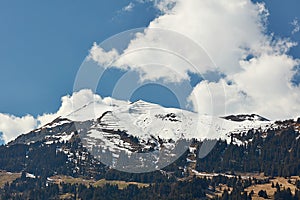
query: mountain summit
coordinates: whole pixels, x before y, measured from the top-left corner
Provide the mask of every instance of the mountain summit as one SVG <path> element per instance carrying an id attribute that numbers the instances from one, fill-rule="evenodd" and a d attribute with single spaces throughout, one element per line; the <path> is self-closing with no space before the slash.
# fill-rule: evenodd
<path id="1" fill-rule="evenodd" d="M 130 102 L 114 100 L 110 98 L 102 100 L 102 102 L 94 102 L 81 106 L 69 115 L 58 117 L 53 121 L 37 129 L 22 135 L 7 145 L 24 144 L 33 144 L 39 142 L 47 145 L 70 142 L 76 137 L 80 138 L 81 143 L 85 149 L 97 159 L 107 165 L 122 171 L 133 172 L 141 172 L 152 171 L 163 168 L 175 161 L 190 147 L 193 140 L 204 141 L 210 140 L 215 141 L 219 139 L 225 140 L 229 143 L 241 145 L 249 142 L 240 138 L 232 136 L 240 133 L 244 133 L 250 130 L 259 130 L 275 129 L 278 125 L 257 115 L 242 115 L 223 117 L 217 117 L 202 115 L 184 110 L 173 108 L 166 108 L 159 105 L 142 101 Z M 204 157 L 211 151 L 216 142 L 205 143 L 198 153 L 199 157 Z"/>
<path id="2" fill-rule="evenodd" d="M 264 129 L 277 126 L 274 122 L 255 114 L 247 115 L 232 115 L 224 117 L 215 117 L 206 115 L 202 115 L 184 110 L 173 108 L 166 108 L 154 103 L 149 103 L 141 100 L 134 102 L 121 101 L 110 98 L 106 98 L 101 102 L 92 102 L 78 108 L 73 112 L 65 116 L 61 116 L 55 119 L 51 122 L 26 134 L 20 136 L 8 144 L 25 143 L 33 143 L 39 141 L 44 141 L 48 143 L 58 141 L 68 141 L 75 133 L 79 133 L 86 142 L 87 147 L 92 145 L 96 140 L 101 141 L 103 146 L 108 148 L 118 146 L 118 148 L 131 149 L 120 137 L 114 138 L 110 134 L 117 132 L 122 132 L 132 137 L 136 137 L 138 140 L 146 142 L 154 138 L 160 139 L 177 141 L 181 139 L 197 139 L 201 140 L 208 139 L 217 139 L 221 138 L 230 142 L 230 133 L 246 131 L 252 129 Z M 146 144 L 142 145 L 146 148 Z"/>

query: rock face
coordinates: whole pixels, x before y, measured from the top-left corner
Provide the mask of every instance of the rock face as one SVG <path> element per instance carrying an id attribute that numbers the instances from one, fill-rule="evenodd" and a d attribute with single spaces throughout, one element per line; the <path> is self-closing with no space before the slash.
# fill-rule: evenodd
<path id="1" fill-rule="evenodd" d="M 245 120 L 254 121 L 271 121 L 259 115 L 255 114 L 241 114 L 239 115 L 231 115 L 223 117 L 225 119 L 238 122 L 247 121 Z"/>

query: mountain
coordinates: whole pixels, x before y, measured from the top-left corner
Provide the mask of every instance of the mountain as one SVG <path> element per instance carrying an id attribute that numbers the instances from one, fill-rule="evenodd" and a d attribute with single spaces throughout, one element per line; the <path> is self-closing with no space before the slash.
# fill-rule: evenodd
<path id="1" fill-rule="evenodd" d="M 222 117 L 213 117 L 173 108 L 165 108 L 159 105 L 142 101 L 132 102 L 118 101 L 110 98 L 97 102 L 93 102 L 79 107 L 73 112 L 68 115 L 59 117 L 47 124 L 26 134 L 21 135 L 5 146 L 0 146 L 0 170 L 19 173 L 23 171 L 31 176 L 27 177 L 39 177 L 48 182 L 50 177 L 57 175 L 61 175 L 87 179 L 100 180 L 100 179 L 130 181 L 146 183 L 158 183 L 162 182 L 175 183 L 197 177 L 209 176 L 214 177 L 223 176 L 228 178 L 235 177 L 240 173 L 263 173 L 267 176 L 291 176 L 300 174 L 300 147 L 300 120 L 270 121 L 258 115 L 233 115 Z M 205 188 L 210 187 L 211 182 Z M 203 190 L 204 194 L 208 193 Z"/>
<path id="2" fill-rule="evenodd" d="M 100 102 L 94 102 L 81 106 L 73 112 L 66 116 L 61 116 L 49 123 L 26 134 L 20 136 L 6 146 L 13 146 L 19 144 L 25 144 L 27 145 L 39 143 L 46 145 L 64 144 L 77 139 L 86 153 L 91 155 L 95 159 L 108 166 L 121 171 L 137 173 L 157 170 L 166 167 L 177 160 L 188 150 L 193 156 L 195 161 L 197 157 L 203 158 L 211 152 L 219 139 L 229 144 L 243 146 L 253 143 L 254 138 L 261 134 L 261 138 L 266 138 L 269 132 L 277 130 L 283 130 L 295 122 L 290 121 L 282 122 L 269 121 L 265 118 L 255 114 L 247 115 L 233 115 L 222 117 L 214 117 L 195 113 L 184 110 L 172 108 L 165 108 L 159 105 L 142 101 L 130 102 L 120 101 L 110 98 Z M 72 157 L 73 153 L 63 150 L 68 157 Z M 296 132 L 298 131 L 297 121 L 293 126 Z M 203 142 L 203 144 L 193 145 L 193 141 Z M 196 154 L 195 146 L 199 146 Z"/>
<path id="3" fill-rule="evenodd" d="M 80 132 L 80 136 L 86 141 L 86 147 L 91 146 L 88 142 L 100 141 L 104 142 L 103 146 L 116 146 L 112 143 L 119 143 L 118 138 L 114 138 L 115 142 L 112 142 L 112 134 L 119 132 L 123 132 L 133 137 L 137 137 L 142 142 L 148 141 L 154 138 L 159 139 L 172 140 L 176 141 L 180 139 L 217 139 L 221 138 L 228 141 L 230 133 L 246 131 L 252 129 L 276 128 L 278 126 L 275 123 L 255 114 L 249 115 L 232 115 L 224 117 L 215 117 L 204 115 L 199 115 L 195 113 L 184 110 L 172 108 L 165 108 L 156 104 L 141 101 L 133 102 L 118 101 L 113 99 L 109 99 L 106 104 L 94 102 L 85 105 L 68 115 L 59 117 L 53 121 L 27 134 L 23 134 L 9 144 L 24 143 L 33 143 L 39 141 L 45 141 L 48 143 L 59 140 L 64 141 L 68 140 L 75 131 Z M 129 147 L 122 143 L 122 148 L 131 151 Z M 141 143 L 144 148 L 149 148 L 151 146 Z"/>
<path id="4" fill-rule="evenodd" d="M 84 148 L 85 148 L 97 159 L 105 164 L 122 171 L 133 172 L 145 172 L 163 168 L 175 161 L 188 149 L 193 139 L 200 140 L 209 139 L 214 140 L 220 138 L 229 142 L 232 140 L 231 135 L 235 133 L 246 132 L 251 129 L 264 129 L 271 128 L 275 129 L 277 125 L 257 115 L 244 115 L 232 116 L 221 118 L 208 116 L 173 108 L 165 108 L 156 104 L 141 101 L 133 102 L 126 102 L 110 99 L 108 104 L 92 103 L 85 105 L 66 116 L 59 117 L 53 121 L 27 134 L 22 135 L 7 145 L 22 144 L 28 144 L 41 142 L 47 145 L 70 141 L 75 135 L 78 135 Z M 209 143 L 210 148 L 202 148 L 200 152 L 203 158 L 211 149 L 214 145 Z M 244 141 L 235 138 L 234 142 L 241 145 Z M 94 118 L 91 113 L 96 113 Z"/>

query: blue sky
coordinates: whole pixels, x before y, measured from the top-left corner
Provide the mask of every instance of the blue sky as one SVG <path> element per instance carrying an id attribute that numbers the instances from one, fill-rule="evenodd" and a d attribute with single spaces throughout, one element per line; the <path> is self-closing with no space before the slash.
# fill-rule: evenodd
<path id="1" fill-rule="evenodd" d="M 159 13 L 151 3 L 137 4 L 131 12 L 122 12 L 122 8 L 128 5 L 130 1 L 111 0 L 107 1 L 90 1 L 86 4 L 81 1 L 59 0 L 44 2 L 30 0 L 26 1 L 0 1 L 0 22 L 1 26 L 0 37 L 0 78 L 1 82 L 0 89 L 2 93 L 0 101 L 0 112 L 21 116 L 27 114 L 36 115 L 47 112 L 55 112 L 60 105 L 60 97 L 71 93 L 75 76 L 80 65 L 86 56 L 93 42 L 100 42 L 119 32 L 138 27 L 146 27 Z M 300 33 L 291 35 L 292 27 L 290 23 L 296 18 L 300 19 L 300 2 L 296 0 L 281 1 L 277 0 L 265 0 L 267 7 L 270 11 L 269 24 L 269 30 L 281 36 L 291 37 L 294 41 L 300 41 Z M 300 57 L 300 45 L 291 49 L 291 54 Z"/>
<path id="2" fill-rule="evenodd" d="M 122 8 L 129 4 L 129 1 L 118 0 L 102 1 L 97 0 L 88 2 L 68 0 L 63 1 L 57 0 L 45 2 L 28 0 L 29 1 L 12 1 L 0 1 L 0 22 L 1 26 L 0 37 L 0 81 L 1 79 L 0 90 L 2 93 L 0 103 L 0 112 L 20 116 L 27 114 L 37 115 L 46 112 L 55 112 L 60 106 L 60 98 L 64 95 L 72 93 L 74 79 L 78 69 L 84 59 L 88 55 L 88 51 L 94 42 L 100 42 L 119 32 L 138 27 L 145 27 L 155 17 L 157 13 L 149 3 L 145 4 L 138 4 L 132 12 L 121 12 Z"/>
<path id="3" fill-rule="evenodd" d="M 122 12 L 122 8 L 129 4 L 129 1 L 114 0 L 110 1 L 90 1 L 86 3 L 79 1 L 54 1 L 48 2 L 30 1 L 12 1 L 0 1 L 0 22 L 1 26 L 0 39 L 0 70 L 1 90 L 3 95 L 0 100 L 0 112 L 20 116 L 27 114 L 37 115 L 46 112 L 55 112 L 60 104 L 60 96 L 71 94 L 75 75 L 80 65 L 86 56 L 93 42 L 100 42 L 115 34 L 129 29 L 146 26 L 158 13 L 151 4 L 140 4 L 130 12 Z M 266 4 L 271 14 L 269 20 L 269 30 L 279 35 L 291 37 L 294 41 L 300 40 L 299 34 L 291 35 L 292 27 L 290 23 L 296 18 L 300 19 L 299 7 L 300 2 L 296 0 L 279 1 L 267 0 Z M 300 47 L 298 46 L 292 49 L 292 53 L 296 56 L 300 56 Z"/>
<path id="4" fill-rule="evenodd" d="M 61 105 L 61 97 L 72 93 L 76 74 L 80 66 L 88 54 L 94 42 L 99 43 L 116 34 L 133 28 L 146 27 L 157 17 L 170 14 L 162 9 L 152 1 L 124 0 L 94 0 L 86 2 L 75 0 L 36 1 L 30 0 L 25 1 L 7 0 L 0 2 L 0 22 L 1 26 L 0 37 L 0 90 L 2 94 L 0 100 L 0 113 L 21 117 L 28 114 L 35 117 L 44 113 L 55 113 Z M 269 12 L 266 35 L 274 33 L 274 38 L 290 38 L 291 41 L 300 42 L 300 34 L 297 30 L 297 24 L 299 27 L 300 14 L 299 10 L 300 4 L 299 0 L 290 0 L 284 1 L 274 0 L 257 1 L 264 2 Z M 170 91 L 153 84 L 142 87 L 132 96 L 131 100 L 143 99 L 159 103 L 165 106 L 178 106 L 178 102 Z M 98 93 L 102 96 L 110 96 L 114 84 L 123 73 L 119 70 L 111 69 L 104 78 L 104 84 L 99 86 Z M 300 59 L 300 45 L 291 48 L 286 54 Z M 294 83 L 298 84 L 300 77 L 300 73 L 294 77 Z M 196 84 L 202 79 L 193 75 L 192 81 L 197 80 Z M 158 93 L 161 98 L 157 99 L 152 96 Z M 184 26 L 184 23 L 177 26 Z M 130 9 L 129 5 L 133 5 Z"/>
<path id="5" fill-rule="evenodd" d="M 299 42 L 300 41 L 300 37 L 299 33 L 297 34 L 291 34 L 292 31 L 294 27 L 290 23 L 295 19 L 296 19 L 300 20 L 300 11 L 299 13 L 300 2 L 296 0 L 289 0 L 285 1 L 275 0 L 270 0 L 260 1 L 262 0 L 256 2 L 265 2 L 267 7 L 268 8 L 270 12 L 269 22 L 268 29 L 269 27 L 269 32 L 273 32 L 280 36 L 289 37 L 294 40 Z M 299 57 L 300 53 L 300 47 L 299 45 L 291 49 L 291 54 L 295 56 L 295 57 Z"/>

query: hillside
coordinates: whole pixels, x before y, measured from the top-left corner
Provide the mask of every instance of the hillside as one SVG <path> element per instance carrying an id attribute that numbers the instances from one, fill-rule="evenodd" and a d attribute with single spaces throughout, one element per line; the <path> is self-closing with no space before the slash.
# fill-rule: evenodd
<path id="1" fill-rule="evenodd" d="M 30 195 L 37 195 L 37 191 L 42 192 L 45 198 L 55 198 L 64 196 L 74 200 L 79 194 L 82 199 L 87 199 L 88 194 L 94 196 L 99 192 L 112 191 L 118 196 L 136 191 L 136 199 L 155 191 L 158 196 L 153 195 L 153 199 L 174 199 L 180 187 L 183 199 L 219 198 L 223 195 L 242 196 L 247 199 L 250 194 L 248 188 L 256 184 L 268 184 L 273 177 L 284 177 L 299 176 L 300 172 L 300 142 L 299 138 L 300 120 L 270 121 L 257 115 L 242 115 L 222 117 L 199 116 L 195 113 L 171 108 L 167 108 L 141 101 L 132 103 L 122 102 L 106 105 L 95 111 L 98 117 L 94 118 L 88 115 L 92 104 L 84 106 L 68 116 L 62 116 L 43 126 L 26 134 L 20 136 L 6 145 L 0 147 L 0 169 L 12 173 L 23 173 L 21 177 L 13 179 L 2 187 L 2 199 L 13 199 L 19 196 L 30 199 Z M 110 181 L 121 181 L 130 183 L 121 189 L 114 187 Z M 57 176 L 66 176 L 74 178 L 73 184 L 65 180 L 58 183 Z M 107 184 L 97 185 L 84 184 L 84 180 L 91 184 L 104 179 Z M 288 189 L 282 187 L 277 191 L 277 195 Z M 135 186 L 140 183 L 148 184 L 146 188 Z M 294 189 L 298 187 L 297 177 L 294 182 Z M 198 192 L 192 193 L 193 187 L 198 187 Z M 54 192 L 47 193 L 50 185 Z M 227 191 L 230 187 L 236 189 L 231 192 Z M 264 174 L 260 179 L 256 178 L 260 174 Z M 298 196 L 297 192 L 293 191 L 293 195 Z M 32 183 L 30 188 L 25 184 Z"/>

